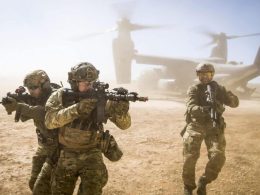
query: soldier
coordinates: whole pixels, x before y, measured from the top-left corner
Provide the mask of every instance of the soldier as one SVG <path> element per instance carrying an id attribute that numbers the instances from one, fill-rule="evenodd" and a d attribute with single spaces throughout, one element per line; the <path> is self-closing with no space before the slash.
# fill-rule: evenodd
<path id="1" fill-rule="evenodd" d="M 51 155 L 56 149 L 58 144 L 57 130 L 52 131 L 48 131 L 44 123 L 45 121 L 45 104 L 47 100 L 50 95 L 55 89 L 51 85 L 50 80 L 48 76 L 45 71 L 41 70 L 35 70 L 25 76 L 23 84 L 28 90 L 30 94 L 28 99 L 23 102 L 17 102 L 17 100 L 11 97 L 7 97 L 9 102 L 3 105 L 8 113 L 15 111 L 20 113 L 20 118 L 22 122 L 23 122 L 33 118 L 34 124 L 36 127 L 36 132 L 38 140 L 38 147 L 36 152 L 33 157 L 32 161 L 32 165 L 31 176 L 29 182 L 29 187 L 33 192 L 34 185 L 38 175 L 47 157 L 47 156 Z M 47 187 L 45 186 L 50 193 L 50 181 L 47 181 Z"/>
<path id="2" fill-rule="evenodd" d="M 202 195 L 206 195 L 206 185 L 216 179 L 225 162 L 225 149 L 226 143 L 224 134 L 224 130 L 226 125 L 222 116 L 225 109 L 224 104 L 233 108 L 239 106 L 239 100 L 232 92 L 227 90 L 216 82 L 212 80 L 215 72 L 213 65 L 209 64 L 199 64 L 196 68 L 197 75 L 200 83 L 190 87 L 188 91 L 186 118 L 187 125 L 185 127 L 185 134 L 183 131 L 183 148 L 184 162 L 182 175 L 184 184 L 184 195 L 191 195 L 193 190 L 196 188 L 195 179 L 195 169 L 196 163 L 200 155 L 201 142 L 204 140 L 207 148 L 209 161 L 206 166 L 204 174 L 199 178 L 198 185 L 197 194 Z"/>
<path id="3" fill-rule="evenodd" d="M 108 175 L 106 167 L 103 161 L 102 151 L 107 158 L 113 161 L 121 159 L 122 153 L 112 136 L 107 134 L 104 136 L 103 123 L 96 123 L 97 111 L 96 107 L 97 99 L 82 99 L 76 102 L 66 102 L 64 96 L 64 90 L 60 89 L 51 95 L 46 104 L 46 119 L 45 124 L 50 129 L 59 128 L 59 135 L 60 153 L 53 177 L 52 188 L 53 195 L 64 194 L 72 194 L 78 177 L 82 178 L 78 194 L 82 194 L 97 195 L 102 194 L 102 189 L 106 184 L 108 179 Z M 99 71 L 91 64 L 86 62 L 72 67 L 69 73 L 68 81 L 71 85 L 71 89 L 75 92 L 87 92 L 92 90 L 92 83 L 98 79 Z M 131 119 L 128 112 L 129 108 L 129 101 L 108 101 L 106 105 L 106 114 L 109 120 L 116 124 L 121 129 L 126 129 L 130 127 L 131 123 Z"/>

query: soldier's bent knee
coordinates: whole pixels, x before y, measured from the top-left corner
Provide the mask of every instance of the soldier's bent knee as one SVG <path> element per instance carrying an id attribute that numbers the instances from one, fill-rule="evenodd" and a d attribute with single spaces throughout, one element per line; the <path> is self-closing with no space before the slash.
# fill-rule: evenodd
<path id="1" fill-rule="evenodd" d="M 214 156 L 213 154 L 213 160 L 216 162 L 214 163 L 216 168 L 217 169 L 220 171 L 224 164 L 226 160 L 225 154 L 223 152 L 219 152 L 220 153 L 216 153 Z"/>
<path id="2" fill-rule="evenodd" d="M 106 167 L 104 166 L 105 167 L 100 169 L 94 170 L 89 170 L 87 169 L 82 172 L 80 176 L 81 176 L 81 178 L 84 182 L 81 183 L 84 185 L 83 183 L 91 183 L 93 185 L 94 182 L 96 185 L 100 185 L 102 188 L 107 184 L 108 178 L 108 173 Z"/>

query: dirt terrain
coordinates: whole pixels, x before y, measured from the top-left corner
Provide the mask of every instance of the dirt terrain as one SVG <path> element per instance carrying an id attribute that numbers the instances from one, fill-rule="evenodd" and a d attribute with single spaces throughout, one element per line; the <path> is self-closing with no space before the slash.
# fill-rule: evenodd
<path id="1" fill-rule="evenodd" d="M 115 137 L 124 152 L 123 158 L 118 162 L 113 163 L 105 159 L 106 164 L 109 171 L 109 180 L 103 191 L 105 195 L 181 195 L 183 188 L 181 175 L 183 162 L 182 151 L 182 140 L 179 134 L 184 125 L 184 117 L 185 105 L 182 100 L 152 100 L 146 103 L 132 103 L 130 112 L 132 117 L 132 125 L 130 129 L 122 131 L 117 128 L 111 123 L 106 124 L 106 129 L 109 129 Z M 226 163 L 217 180 L 208 186 L 208 194 L 239 195 L 253 195 L 260 194 L 260 115 L 260 100 L 242 100 L 239 108 L 235 109 L 227 108 L 224 115 L 227 123 L 226 136 L 227 143 L 226 154 L 227 158 Z M 30 193 L 27 183 L 29 178 L 31 166 L 31 159 L 37 146 L 35 130 L 32 121 L 24 123 L 14 123 L 14 115 L 8 116 L 2 106 L 0 106 L 0 195 L 16 194 L 23 195 Z M 207 160 L 206 147 L 203 145 L 200 158 L 197 165 L 197 178 L 202 174 Z"/>

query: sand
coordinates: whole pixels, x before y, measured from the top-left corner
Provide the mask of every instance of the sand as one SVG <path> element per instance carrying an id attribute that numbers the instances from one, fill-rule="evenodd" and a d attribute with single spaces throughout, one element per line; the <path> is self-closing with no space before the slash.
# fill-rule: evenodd
<path id="1" fill-rule="evenodd" d="M 174 99 L 170 101 L 164 100 L 151 100 L 146 103 L 131 103 L 132 126 L 127 130 L 120 130 L 113 124 L 109 122 L 105 126 L 115 137 L 124 152 L 123 158 L 118 162 L 111 162 L 106 159 L 105 160 L 109 173 L 109 180 L 103 191 L 103 195 L 178 195 L 183 193 L 183 186 L 181 177 L 183 160 L 182 153 L 182 139 L 179 133 L 185 124 L 184 119 L 185 105 L 182 99 Z M 226 154 L 227 160 L 217 180 L 208 186 L 208 194 L 228 194 L 237 195 L 260 194 L 260 125 L 260 101 L 256 100 L 242 100 L 239 107 L 235 109 L 227 108 L 224 114 L 227 123 L 227 127 L 225 131 L 227 143 Z M 31 159 L 37 147 L 35 128 L 32 121 L 15 123 L 14 120 L 14 115 L 7 115 L 2 106 L 0 108 L 0 195 L 16 194 L 23 195 L 31 193 L 27 184 L 29 179 L 31 167 Z M 197 179 L 203 172 L 207 158 L 207 154 L 204 142 L 201 151 L 201 156 L 197 164 Z"/>

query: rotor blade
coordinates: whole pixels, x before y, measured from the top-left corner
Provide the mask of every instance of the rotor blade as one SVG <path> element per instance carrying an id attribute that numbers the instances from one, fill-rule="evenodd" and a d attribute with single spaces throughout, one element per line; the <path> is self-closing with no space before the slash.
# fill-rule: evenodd
<path id="1" fill-rule="evenodd" d="M 103 31 L 97 32 L 89 33 L 82 35 L 76 36 L 71 38 L 72 41 L 79 41 L 92 37 L 108 33 L 112 32 L 117 31 L 117 30 L 116 26 L 115 28 L 108 29 Z"/>
<path id="2" fill-rule="evenodd" d="M 215 44 L 216 42 L 216 40 L 213 40 L 205 44 L 204 44 L 198 48 L 203 49 Z"/>
<path id="3" fill-rule="evenodd" d="M 208 30 L 204 30 L 199 32 L 213 39 L 216 39 L 217 36 L 218 38 L 219 34 Z"/>
<path id="4" fill-rule="evenodd" d="M 199 32 L 198 33 L 206 35 L 209 39 L 211 39 L 209 42 L 198 47 L 200 49 L 204 49 L 208 47 L 217 43 L 219 36 L 220 35 L 216 33 L 208 30 L 203 30 L 199 29 L 195 31 Z"/>
<path id="5" fill-rule="evenodd" d="M 254 34 L 240 35 L 235 36 L 237 35 L 235 35 L 227 36 L 227 39 L 232 39 L 245 37 L 258 36 L 260 35 L 260 33 L 252 33 Z"/>
<path id="6" fill-rule="evenodd" d="M 164 28 L 165 29 L 169 28 L 170 29 L 174 27 L 171 25 L 150 25 L 134 24 L 132 22 L 131 27 L 131 31 L 141 30 L 150 29 L 160 29 Z"/>

